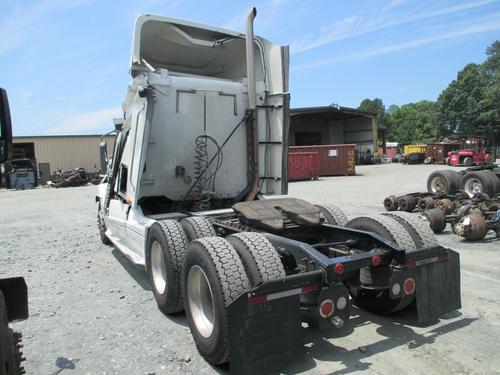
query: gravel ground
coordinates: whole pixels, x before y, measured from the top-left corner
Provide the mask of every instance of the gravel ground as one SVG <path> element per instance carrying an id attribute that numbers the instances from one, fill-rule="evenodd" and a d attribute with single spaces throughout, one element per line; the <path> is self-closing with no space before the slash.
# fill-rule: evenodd
<path id="1" fill-rule="evenodd" d="M 24 333 L 27 374 L 204 374 L 227 373 L 227 368 L 212 368 L 197 353 L 184 316 L 166 317 L 157 309 L 144 270 L 136 268 L 115 249 L 101 244 L 96 230 L 94 198 L 96 186 L 75 188 L 16 191 L 0 191 L 0 277 L 23 275 L 29 286 L 30 319 L 13 325 Z M 306 359 L 285 371 L 290 374 L 401 373 L 423 374 L 466 373 L 488 374 L 500 372 L 500 327 L 500 242 L 491 238 L 475 243 L 466 243 L 448 231 L 439 236 L 439 243 L 460 252 L 462 265 L 462 310 L 451 313 L 430 325 L 418 325 L 413 311 L 403 311 L 389 318 L 376 316 L 353 308 L 351 320 L 341 329 L 333 329 L 323 332 L 304 329 Z M 290 195 L 316 202 L 333 201 L 351 217 L 383 211 L 382 201 L 387 195 L 424 191 L 427 175 L 442 166 L 388 164 L 357 167 L 358 176 L 323 178 L 318 181 L 290 183 Z"/>

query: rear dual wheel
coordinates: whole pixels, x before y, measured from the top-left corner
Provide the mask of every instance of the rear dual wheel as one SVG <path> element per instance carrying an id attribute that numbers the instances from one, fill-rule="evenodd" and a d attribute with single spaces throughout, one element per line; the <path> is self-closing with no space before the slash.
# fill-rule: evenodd
<path id="1" fill-rule="evenodd" d="M 201 354 L 212 364 L 221 364 L 229 360 L 228 326 L 226 308 L 232 301 L 253 287 L 265 281 L 285 277 L 285 272 L 278 253 L 267 239 L 258 233 L 241 233 L 230 236 L 226 239 L 215 236 L 216 232 L 208 219 L 203 217 L 184 218 L 181 223 L 174 220 L 160 221 L 151 227 L 148 239 L 146 262 L 153 293 L 160 309 L 169 315 L 185 309 L 188 322 L 194 339 Z"/>
<path id="2" fill-rule="evenodd" d="M 398 212 L 384 215 L 361 217 L 356 218 L 347 223 L 346 227 L 374 232 L 375 233 L 399 246 L 402 250 L 413 250 L 418 248 L 431 246 L 438 243 L 429 228 L 424 228 L 425 223 L 419 223 L 408 214 Z M 403 309 L 412 303 L 415 299 L 414 295 L 405 296 L 394 299 L 390 297 L 389 284 L 392 272 L 389 266 L 380 266 L 376 267 L 368 267 L 360 270 L 359 282 L 349 284 L 349 290 L 354 303 L 359 307 L 365 310 L 378 314 L 389 314 Z"/>
<path id="3" fill-rule="evenodd" d="M 228 318 L 226 308 L 231 302 L 256 285 L 262 282 L 279 278 L 286 275 L 278 254 L 266 238 L 256 233 L 240 233 L 229 236 L 225 239 L 218 237 L 206 237 L 192 241 L 188 247 L 183 268 L 183 279 L 184 303 L 188 322 L 199 352 L 212 364 L 221 364 L 227 362 L 229 358 L 229 345 Z"/>

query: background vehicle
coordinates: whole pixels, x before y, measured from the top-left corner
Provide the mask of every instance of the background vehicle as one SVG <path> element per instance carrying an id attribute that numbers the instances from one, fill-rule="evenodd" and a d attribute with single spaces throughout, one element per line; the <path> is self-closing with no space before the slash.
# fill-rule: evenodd
<path id="1" fill-rule="evenodd" d="M 471 137 L 464 141 L 462 149 L 455 151 L 450 151 L 448 154 L 448 164 L 453 166 L 462 165 L 469 167 L 475 165 L 494 164 L 494 157 L 488 152 L 487 148 L 486 139 L 482 137 Z"/>
<path id="2" fill-rule="evenodd" d="M 288 50 L 253 35 L 253 20 L 257 12 L 253 8 L 247 17 L 247 35 L 193 22 L 151 15 L 139 16 L 135 25 L 131 63 L 132 78 L 124 102 L 125 121 L 118 131 L 112 159 L 106 157 L 106 143 L 101 143 L 102 171 L 109 167 L 106 183 L 99 184 L 97 220 L 102 241 L 114 245 L 135 263 L 146 267 L 156 302 L 163 313 L 172 314 L 184 310 L 198 350 L 210 363 L 221 364 L 230 360 L 232 373 L 255 374 L 277 371 L 295 358 L 295 352 L 301 347 L 302 321 L 321 328 L 340 327 L 349 319 L 350 297 L 360 307 L 379 314 L 388 314 L 406 307 L 415 301 L 419 319 L 425 321 L 460 307 L 459 256 L 455 251 L 439 246 L 430 228 L 403 215 L 361 217 L 350 220 L 332 204 L 313 205 L 300 199 L 263 197 L 287 193 L 288 76 Z"/>
<path id="3" fill-rule="evenodd" d="M 0 375 L 14 375 L 23 374 L 24 370 L 21 365 L 23 359 L 21 350 L 21 333 L 13 332 L 8 323 L 14 320 L 28 318 L 28 311 L 27 288 L 24 278 L 21 277 L 0 279 Z M 12 133 L 10 113 L 6 91 L 0 87 L 0 163 L 5 162 L 11 154 L 12 142 Z"/>
<path id="4" fill-rule="evenodd" d="M 38 177 L 36 167 L 36 162 L 33 160 L 24 158 L 22 159 L 16 159 L 10 160 L 5 163 L 5 177 L 6 187 L 10 189 L 18 189 L 35 188 L 38 184 Z"/>
<path id="5" fill-rule="evenodd" d="M 460 146 L 459 142 L 441 142 L 439 143 L 431 143 L 427 144 L 425 154 L 426 157 L 424 161 L 426 163 L 449 164 L 448 156 L 450 152 L 459 150 Z"/>
<path id="6" fill-rule="evenodd" d="M 426 157 L 425 153 L 426 151 L 426 147 L 428 147 L 424 144 L 416 144 L 414 145 L 405 145 L 403 151 L 403 162 L 409 164 L 418 164 L 423 163 Z"/>

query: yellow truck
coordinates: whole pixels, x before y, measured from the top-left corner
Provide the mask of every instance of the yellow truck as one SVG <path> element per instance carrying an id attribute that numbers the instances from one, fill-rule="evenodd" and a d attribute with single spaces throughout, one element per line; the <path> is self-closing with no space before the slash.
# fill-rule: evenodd
<path id="1" fill-rule="evenodd" d="M 425 144 L 417 144 L 413 145 L 405 145 L 403 151 L 403 163 L 414 164 L 423 163 L 425 159 L 425 154 L 427 145 Z"/>
<path id="2" fill-rule="evenodd" d="M 416 144 L 414 145 L 408 145 L 404 146 L 404 154 L 405 156 L 413 153 L 425 153 L 427 145 L 425 144 Z"/>

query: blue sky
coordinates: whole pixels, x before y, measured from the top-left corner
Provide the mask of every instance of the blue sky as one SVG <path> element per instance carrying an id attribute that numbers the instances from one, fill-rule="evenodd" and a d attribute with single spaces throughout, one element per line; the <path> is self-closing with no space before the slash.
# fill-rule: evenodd
<path id="1" fill-rule="evenodd" d="M 122 99 L 129 81 L 128 68 L 132 29 L 136 16 L 141 13 L 152 13 L 177 17 L 243 31 L 245 15 L 251 6 L 257 6 L 258 13 L 255 23 L 256 34 L 281 45 L 291 45 L 290 87 L 293 107 L 328 105 L 333 102 L 343 106 L 357 107 L 364 98 L 382 98 L 387 107 L 392 104 L 399 105 L 424 99 L 434 100 L 466 63 L 484 61 L 486 47 L 500 37 L 500 0 L 392 0 L 314 1 L 276 0 L 260 1 L 114 0 L 64 0 L 14 1 L 0 0 L 0 86 L 8 90 L 15 135 L 60 134 L 90 134 L 106 132 L 112 128 L 112 118 L 120 116 Z"/>

